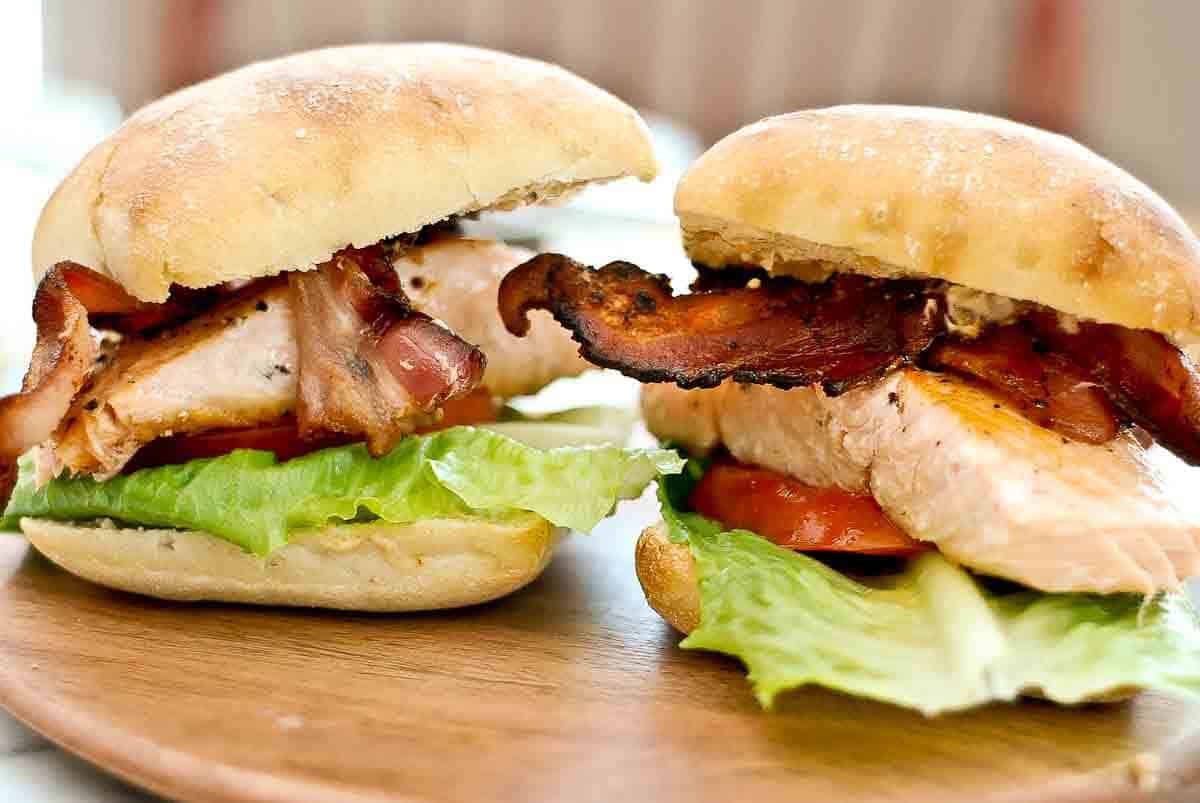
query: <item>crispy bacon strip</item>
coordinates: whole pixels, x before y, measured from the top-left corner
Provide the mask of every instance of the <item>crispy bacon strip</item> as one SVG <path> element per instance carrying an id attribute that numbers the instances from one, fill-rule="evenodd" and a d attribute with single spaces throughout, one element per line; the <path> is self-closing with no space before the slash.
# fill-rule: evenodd
<path id="1" fill-rule="evenodd" d="M 665 277 L 648 274 L 630 263 L 616 262 L 594 271 L 561 255 L 543 254 L 516 268 L 502 282 L 499 293 L 500 312 L 507 328 L 515 335 L 525 335 L 529 326 L 527 315 L 532 309 L 545 309 L 574 334 L 586 359 L 646 382 L 674 382 L 683 388 L 712 387 L 725 380 L 790 387 L 819 384 L 833 396 L 915 359 L 931 342 L 941 327 L 940 300 L 927 296 L 921 282 L 879 282 L 859 276 L 839 275 L 818 286 L 785 279 L 770 279 L 758 287 L 724 288 L 674 297 Z"/>
<path id="2" fill-rule="evenodd" d="M 1115 437 L 1121 426 L 1122 417 L 1102 388 L 1068 358 L 1056 353 L 1039 353 L 1034 346 L 1034 340 L 1021 325 L 1011 325 L 993 329 L 975 340 L 948 340 L 940 342 L 930 350 L 926 360 L 929 367 L 948 371 L 974 379 L 1002 397 L 1033 422 L 1074 440 L 1096 444 L 1104 443 Z"/>
<path id="3" fill-rule="evenodd" d="M 673 381 L 685 388 L 714 386 L 725 379 L 787 387 L 819 383 L 831 396 L 920 357 L 932 345 L 924 365 L 968 376 L 998 392 L 1036 423 L 1076 440 L 1101 444 L 1115 436 L 1124 422 L 1134 420 L 1188 463 L 1200 465 L 1200 375 L 1185 354 L 1156 333 L 1083 321 L 1067 330 L 1052 311 L 1031 309 L 1018 325 L 993 329 L 972 342 L 950 338 L 933 345 L 944 331 L 941 294 L 924 284 L 839 275 L 818 286 L 768 278 L 735 269 L 702 272 L 690 295 L 673 297 L 664 277 L 653 276 L 627 263 L 614 263 L 594 271 L 559 255 L 544 254 L 515 269 L 502 283 L 498 305 L 507 329 L 520 336 L 528 330 L 528 312 L 544 308 L 574 334 L 586 359 L 648 382 Z"/>
<path id="4" fill-rule="evenodd" d="M 1061 326 L 1055 314 L 1039 310 L 1031 314 L 1027 319 L 1041 341 L 1050 348 L 1067 356 L 1095 382 L 1103 387 L 1110 397 L 1127 415 L 1152 434 L 1159 443 L 1190 464 L 1200 466 L 1200 377 L 1188 357 L 1158 333 L 1082 321 L 1069 330 Z"/>
<path id="5" fill-rule="evenodd" d="M 0 399 L 0 512 L 6 505 L 16 480 L 16 460 L 20 455 L 49 438 L 68 409 L 73 398 L 85 382 L 97 353 L 97 346 L 91 335 L 86 308 L 72 293 L 64 277 L 61 266 L 56 266 L 42 280 L 34 297 L 33 315 L 37 328 L 37 338 L 31 362 L 20 392 Z"/>
<path id="6" fill-rule="evenodd" d="M 379 271 L 373 249 L 347 249 L 315 270 L 288 276 L 294 301 L 299 352 L 299 394 L 297 416 L 300 432 L 307 437 L 330 431 L 365 437 L 372 455 L 388 452 L 402 436 L 415 430 L 440 403 L 473 390 L 481 381 L 486 363 L 483 353 L 412 307 L 396 285 L 381 287 L 370 280 L 374 274 L 385 282 L 396 282 L 394 271 Z"/>
<path id="7" fill-rule="evenodd" d="M 227 288 L 219 287 L 200 289 L 173 287 L 170 298 L 164 303 L 143 302 L 129 294 L 121 285 L 111 278 L 74 262 L 62 262 L 56 266 L 70 291 L 87 311 L 92 328 L 128 334 L 152 332 L 193 317 L 217 303 L 226 293 Z"/>

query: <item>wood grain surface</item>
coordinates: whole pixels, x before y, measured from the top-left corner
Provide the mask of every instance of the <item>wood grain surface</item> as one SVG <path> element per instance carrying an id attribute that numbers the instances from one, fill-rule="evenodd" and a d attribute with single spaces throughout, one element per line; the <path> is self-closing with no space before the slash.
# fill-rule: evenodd
<path id="1" fill-rule="evenodd" d="M 676 649 L 677 637 L 646 607 L 632 570 L 632 539 L 654 510 L 649 498 L 631 505 L 590 537 L 573 536 L 543 579 L 508 600 L 459 612 L 413 616 L 353 615 L 159 602 L 97 588 L 62 572 L 14 538 L 0 541 L 0 703 L 57 743 L 130 780 L 173 798 L 226 801 L 441 800 L 558 801 L 1023 801 L 1200 800 L 1200 707 L 1149 694 L 1125 704 L 1066 709 L 1032 701 L 932 720 L 898 709 L 812 689 L 789 694 L 774 715 L 761 713 L 748 691 L 740 664 L 722 657 Z"/>

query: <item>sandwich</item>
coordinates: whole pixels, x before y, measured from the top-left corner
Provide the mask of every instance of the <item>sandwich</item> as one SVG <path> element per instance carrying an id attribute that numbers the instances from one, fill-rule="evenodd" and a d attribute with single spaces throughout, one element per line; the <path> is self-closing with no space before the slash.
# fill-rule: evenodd
<path id="1" fill-rule="evenodd" d="M 1182 584 L 1200 572 L 1200 511 L 1194 490 L 1200 458 L 1200 243 L 1170 206 L 1128 174 L 1067 138 L 995 118 L 956 111 L 905 107 L 849 106 L 777 116 L 746 127 L 713 146 L 683 176 L 674 199 L 685 249 L 698 272 L 689 294 L 674 295 L 666 279 L 624 262 L 591 270 L 560 255 L 541 255 L 508 274 L 501 286 L 500 307 L 511 332 L 525 332 L 529 310 L 547 309 L 576 337 L 586 358 L 645 381 L 642 406 L 649 430 L 690 457 L 684 473 L 659 481 L 663 521 L 643 532 L 636 550 L 637 572 L 649 604 L 686 637 L 682 646 L 725 652 L 744 661 L 758 699 L 769 707 L 783 690 L 814 684 L 935 714 L 1033 694 L 1063 703 L 1119 698 L 1141 688 L 1200 693 L 1200 630 Z"/>
<path id="2" fill-rule="evenodd" d="M 670 451 L 625 449 L 610 414 L 592 409 L 521 421 L 504 403 L 587 368 L 566 334 L 547 318 L 525 342 L 506 333 L 494 302 L 502 275 L 534 254 L 504 243 L 461 237 L 462 218 L 565 198 L 587 184 L 631 177 L 649 181 L 657 170 L 646 127 L 632 108 L 559 67 L 495 52 L 436 43 L 331 48 L 252 65 L 170 95 L 142 109 L 86 156 L 46 203 L 33 242 L 35 350 L 21 391 L 0 401 L 0 528 L 21 531 L 37 550 L 72 573 L 110 587 L 165 598 L 394 611 L 458 607 L 504 596 L 538 577 L 565 528 L 587 530 L 658 475 L 682 465 Z"/>

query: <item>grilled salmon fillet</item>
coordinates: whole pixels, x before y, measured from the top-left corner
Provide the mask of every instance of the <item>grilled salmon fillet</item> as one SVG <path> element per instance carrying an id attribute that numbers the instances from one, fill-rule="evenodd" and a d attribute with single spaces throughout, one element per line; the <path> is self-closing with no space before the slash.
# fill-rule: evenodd
<path id="1" fill-rule="evenodd" d="M 700 453 L 722 444 L 736 459 L 779 471 L 813 486 L 837 486 L 852 492 L 871 493 L 891 519 L 913 537 L 935 543 L 946 556 L 974 569 L 1050 592 L 1150 592 L 1177 588 L 1185 578 L 1200 573 L 1200 508 L 1181 484 L 1196 481 L 1197 471 L 1130 429 L 1104 445 L 1075 442 L 1036 425 L 992 395 L 949 375 L 905 369 L 867 387 L 830 398 L 817 388 L 782 390 L 767 386 L 726 384 L 710 390 L 685 391 L 664 384 L 645 387 L 642 406 L 651 432 Z"/>

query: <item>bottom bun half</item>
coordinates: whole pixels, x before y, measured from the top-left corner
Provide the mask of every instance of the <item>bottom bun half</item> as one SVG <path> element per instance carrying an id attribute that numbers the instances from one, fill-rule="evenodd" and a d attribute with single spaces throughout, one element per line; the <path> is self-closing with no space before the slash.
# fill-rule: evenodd
<path id="1" fill-rule="evenodd" d="M 341 525 L 294 533 L 288 543 L 264 558 L 246 552 L 230 543 L 204 532 L 122 528 L 108 521 L 80 524 L 25 518 L 20 525 L 29 542 L 42 554 L 71 573 L 104 586 L 170 600 L 226 602 L 388 612 L 420 611 L 461 607 L 496 599 L 522 588 L 543 573 L 564 531 L 534 514 L 501 521 L 478 519 L 435 519 L 402 525 L 379 523 Z"/>
<path id="2" fill-rule="evenodd" d="M 673 542 L 669 539 L 665 523 L 660 522 L 645 529 L 638 540 L 635 559 L 636 573 L 648 603 L 660 616 L 681 633 L 688 634 L 699 625 L 701 603 L 697 576 L 691 551 L 687 545 Z"/>

